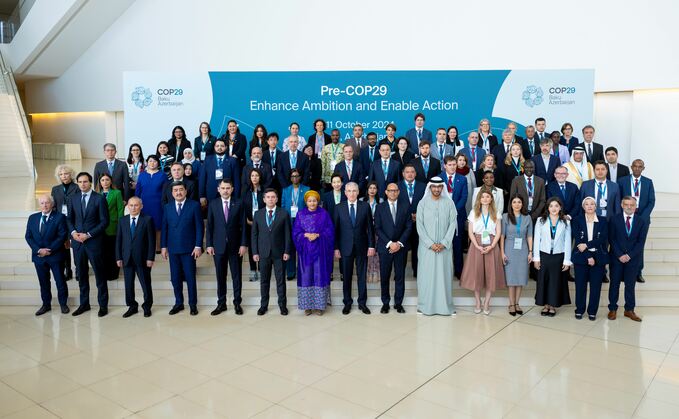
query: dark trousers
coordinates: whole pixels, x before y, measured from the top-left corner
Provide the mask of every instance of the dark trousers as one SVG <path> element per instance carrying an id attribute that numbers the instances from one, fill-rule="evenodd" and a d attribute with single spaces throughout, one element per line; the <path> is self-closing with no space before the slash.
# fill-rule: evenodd
<path id="1" fill-rule="evenodd" d="M 393 266 L 395 286 L 394 299 L 394 305 L 402 305 L 405 292 L 405 277 L 406 249 L 402 249 L 397 252 L 392 254 L 385 252 L 380 252 L 379 258 L 380 266 L 380 274 L 381 300 L 384 305 L 389 305 L 390 301 L 390 279 Z"/>
<path id="2" fill-rule="evenodd" d="M 296 264 L 297 256 L 296 250 L 294 244 L 289 248 L 291 249 L 288 261 L 285 262 L 286 272 L 287 270 L 287 276 L 288 278 L 292 278 L 296 276 L 297 272 L 297 268 Z"/>
<path id="3" fill-rule="evenodd" d="M 452 242 L 453 249 L 453 257 L 454 275 L 460 279 L 463 268 L 463 255 L 462 242 L 461 238 L 460 231 L 465 231 L 458 228 Z"/>
<path id="4" fill-rule="evenodd" d="M 73 249 L 66 249 L 65 257 L 64 258 L 60 263 L 61 263 L 62 271 L 65 277 L 68 271 L 70 271 L 73 275 L 71 259 L 71 254 L 73 254 L 73 258 L 75 259 L 75 250 Z M 78 276 L 77 269 L 76 270 L 75 274 L 76 278 Z"/>
<path id="5" fill-rule="evenodd" d="M 623 282 L 625 287 L 624 294 L 625 303 L 624 308 L 625 311 L 633 311 L 635 307 L 635 289 L 636 279 L 639 273 L 639 261 L 631 260 L 623 265 L 617 258 L 613 258 L 610 264 L 611 270 L 611 274 L 609 288 L 609 311 L 617 311 L 618 305 L 620 283 Z"/>
<path id="6" fill-rule="evenodd" d="M 104 271 L 104 275 L 106 276 L 106 280 L 114 280 L 119 278 L 119 269 L 116 263 L 115 253 L 116 237 L 115 235 L 111 236 L 104 234 L 102 242 L 102 256 Z"/>
<path id="7" fill-rule="evenodd" d="M 260 304 L 261 308 L 268 308 L 269 303 L 270 287 L 271 271 L 273 266 L 276 283 L 276 287 L 278 299 L 278 304 L 280 308 L 286 307 L 287 303 L 286 291 L 285 264 L 281 258 L 266 257 L 268 258 L 260 257 L 259 268 L 260 266 L 260 286 L 261 300 Z"/>
<path id="8" fill-rule="evenodd" d="M 575 304 L 576 306 L 575 313 L 580 314 L 584 314 L 586 309 L 588 315 L 596 315 L 598 310 L 599 304 L 605 265 L 599 264 L 592 266 L 581 264 L 575 264 Z M 586 305 L 587 301 L 587 290 L 589 282 L 589 305 Z"/>
<path id="9" fill-rule="evenodd" d="M 67 305 L 68 291 L 63 273 L 62 265 L 63 261 L 54 261 L 52 262 L 40 261 L 34 263 L 40 287 L 40 292 L 43 306 L 51 307 L 51 302 L 52 298 L 50 276 L 50 270 L 54 277 L 58 293 L 58 300 L 60 305 L 63 306 Z"/>
<path id="10" fill-rule="evenodd" d="M 257 263 L 254 261 L 253 256 L 252 248 L 251 245 L 248 249 L 248 256 L 250 272 L 257 272 L 258 270 Z M 247 225 L 246 227 L 247 232 L 246 230 L 247 237 L 251 237 L 251 226 Z"/>
<path id="11" fill-rule="evenodd" d="M 138 309 L 138 304 L 135 298 L 135 274 L 138 276 L 143 293 L 143 297 L 144 301 L 142 305 L 142 309 L 150 309 L 153 304 L 153 299 L 151 275 L 151 268 L 147 267 L 145 261 L 141 264 L 137 264 L 131 263 L 123 267 L 125 290 L 125 295 L 126 305 L 131 308 Z"/>
<path id="12" fill-rule="evenodd" d="M 418 259 L 419 236 L 418 236 L 417 232 L 413 229 L 409 238 L 408 241 L 407 249 L 411 255 L 411 265 L 414 278 L 417 277 Z M 404 257 L 404 263 L 407 263 L 407 253 Z"/>
<path id="13" fill-rule="evenodd" d="M 174 254 L 170 253 L 169 256 L 171 279 L 175 297 L 175 305 L 184 305 L 182 276 L 186 282 L 188 290 L 188 298 L 190 307 L 195 307 L 197 304 L 196 271 L 196 262 L 191 253 Z"/>
<path id="14" fill-rule="evenodd" d="M 93 269 L 97 288 L 97 297 L 100 308 L 107 308 L 109 299 L 107 282 L 105 277 L 101 252 L 101 248 L 97 248 L 90 243 L 88 246 L 81 244 L 75 253 L 75 262 L 77 271 L 79 275 L 80 301 L 81 306 L 90 306 L 89 295 L 90 291 L 89 276 L 89 267 L 88 263 L 91 264 Z"/>
<path id="15" fill-rule="evenodd" d="M 227 274 L 227 269 L 230 268 L 233 290 L 233 305 L 240 305 L 242 300 L 241 296 L 242 282 L 242 261 L 236 250 L 226 251 L 226 253 L 215 253 L 214 258 L 215 269 L 216 267 L 218 305 L 226 305 L 227 284 L 226 280 Z"/>
<path id="16" fill-rule="evenodd" d="M 358 298 L 357 300 L 359 307 L 365 306 L 367 301 L 366 272 L 367 274 L 367 254 L 363 254 L 357 255 L 355 249 L 351 255 L 342 255 L 343 283 L 343 304 L 349 306 L 353 304 L 352 293 L 352 280 L 354 268 L 354 263 L 356 267 L 358 294 Z"/>

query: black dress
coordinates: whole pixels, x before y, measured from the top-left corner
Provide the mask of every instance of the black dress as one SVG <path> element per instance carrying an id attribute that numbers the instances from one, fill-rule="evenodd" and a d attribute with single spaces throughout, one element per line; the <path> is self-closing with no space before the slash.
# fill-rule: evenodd
<path id="1" fill-rule="evenodd" d="M 402 157 L 400 153 L 398 150 L 392 155 L 392 159 L 393 159 L 400 162 L 402 169 L 406 164 L 411 163 L 415 158 L 415 154 L 408 150 L 407 149 L 404 153 Z"/>
<path id="2" fill-rule="evenodd" d="M 320 159 L 314 155 L 309 159 L 309 179 L 307 185 L 310 189 L 318 192 L 322 192 L 322 163 Z"/>

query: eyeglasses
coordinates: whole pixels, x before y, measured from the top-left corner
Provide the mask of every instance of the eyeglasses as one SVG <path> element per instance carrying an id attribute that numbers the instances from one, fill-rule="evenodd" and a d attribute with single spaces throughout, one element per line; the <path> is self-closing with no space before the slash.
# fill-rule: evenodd
<path id="1" fill-rule="evenodd" d="M 393 190 L 387 190 L 387 192 L 399 192 L 399 190 L 395 189 Z"/>

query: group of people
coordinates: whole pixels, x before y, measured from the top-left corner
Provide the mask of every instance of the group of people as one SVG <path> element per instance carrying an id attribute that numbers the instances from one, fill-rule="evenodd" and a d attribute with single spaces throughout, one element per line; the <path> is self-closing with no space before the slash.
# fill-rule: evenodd
<path id="1" fill-rule="evenodd" d="M 634 282 L 643 282 L 643 250 L 655 198 L 652 181 L 643 175 L 644 161 L 633 160 L 631 169 L 617 161 L 617 149 L 594 142 L 594 127 L 584 126 L 582 142 L 574 136 L 572 124 L 564 123 L 559 131 L 547 132 L 544 117 L 525 128 L 525 138 L 518 136 L 513 122 L 496 138 L 486 118 L 462 141 L 455 126 L 437 129 L 435 134 L 425 128 L 425 115 L 414 116 L 414 126 L 397 138 L 395 124 L 389 124 L 382 141 L 374 131 L 364 135 L 362 125 L 353 126 L 352 137 L 341 144 L 339 129 L 326 134 L 326 123 L 321 118 L 313 122 L 314 131 L 307 139 L 299 135 L 299 124 L 291 123 L 286 139 L 258 124 L 249 142 L 232 120 L 223 136 L 215 138 L 207 121 L 200 124 L 193 146 L 180 125 L 145 158 L 140 144 L 131 144 L 126 161 L 117 159 L 115 144 L 104 144 L 105 159 L 96 164 L 93 175 L 60 164 L 55 174 L 59 182 L 49 195 L 39 197 L 40 211 L 29 218 L 26 235 L 41 286 L 43 304 L 36 315 L 51 310 L 50 271 L 56 283 L 61 311 L 68 313 L 66 280 L 76 276 L 80 285 L 80 302 L 74 316 L 90 310 L 88 270 L 91 264 L 96 279 L 100 317 L 108 313 L 107 281 L 116 279 L 123 268 L 128 318 L 139 311 L 134 292 L 135 275 L 142 285 L 144 316 L 150 316 L 153 302 L 151 271 L 157 254 L 168 260 L 175 299 L 170 315 L 184 310 L 183 283 L 187 285 L 190 314 L 197 315 L 196 261 L 205 250 L 215 261 L 218 304 L 211 314 L 226 312 L 227 277 L 230 272 L 235 313 L 242 314 L 242 258 L 248 254 L 251 281 L 260 281 L 261 299 L 258 315 L 267 313 L 272 270 L 275 277 L 280 314 L 287 315 L 286 280 L 297 279 L 298 307 L 307 314 L 322 315 L 330 301 L 330 282 L 334 277 L 343 280 L 343 314 L 348 314 L 353 307 L 352 286 L 355 270 L 358 308 L 368 315 L 366 281 L 380 281 L 383 314 L 391 309 L 390 284 L 394 281 L 393 309 L 402 314 L 408 254 L 418 290 L 418 311 L 424 314 L 455 314 L 452 296 L 453 277 L 459 278 L 461 287 L 474 291 L 476 313 L 490 314 L 492 292 L 508 286 L 510 315 L 523 314 L 519 300 L 530 276 L 537 280 L 535 300 L 545 316 L 554 316 L 557 308 L 570 303 L 568 284 L 570 268 L 574 264 L 576 317 L 595 319 L 603 280 L 607 282 L 606 266 L 610 266 L 609 319 L 615 319 L 620 283 L 625 283 L 625 316 L 640 321 L 634 310 Z M 73 251 L 75 273 L 71 267 L 69 248 Z M 334 258 L 339 261 L 339 273 L 334 273 Z"/>

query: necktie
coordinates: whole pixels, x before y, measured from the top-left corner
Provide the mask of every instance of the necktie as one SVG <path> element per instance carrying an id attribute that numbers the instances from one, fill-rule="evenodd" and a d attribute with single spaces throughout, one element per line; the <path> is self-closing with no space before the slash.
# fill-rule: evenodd
<path id="1" fill-rule="evenodd" d="M 448 192 L 451 193 L 453 192 L 452 184 L 453 178 L 453 176 L 449 176 L 448 178 L 447 187 Z"/>
<path id="2" fill-rule="evenodd" d="M 108 196 L 108 192 L 103 192 L 104 197 L 106 200 Z"/>
<path id="3" fill-rule="evenodd" d="M 528 187 L 528 191 L 529 197 L 532 197 L 533 195 L 533 190 L 531 177 L 527 179 Z"/>
<path id="4" fill-rule="evenodd" d="M 114 163 L 112 162 L 108 162 L 108 167 L 109 175 L 113 176 L 113 171 Z"/>
<path id="5" fill-rule="evenodd" d="M 565 185 L 561 185 L 560 187 L 562 195 L 564 197 L 564 201 L 566 198 L 566 194 Z"/>
<path id="6" fill-rule="evenodd" d="M 229 208 L 229 206 L 228 201 L 224 201 L 224 217 L 226 222 L 228 222 Z"/>
<path id="7" fill-rule="evenodd" d="M 86 197 L 87 199 L 87 194 L 83 194 L 82 197 L 81 205 L 82 207 L 82 213 L 85 214 L 87 205 Z"/>
<path id="8" fill-rule="evenodd" d="M 259 163 L 256 163 L 254 167 L 256 168 L 254 169 L 259 169 Z"/>
<path id="9" fill-rule="evenodd" d="M 592 147 L 591 143 L 589 144 L 588 145 L 588 153 L 587 151 L 588 157 L 588 161 L 591 161 L 592 155 L 592 150 L 591 146 Z"/>
<path id="10" fill-rule="evenodd" d="M 268 210 L 267 225 L 269 227 L 271 226 L 273 219 L 273 210 Z"/>
<path id="11" fill-rule="evenodd" d="M 600 182 L 598 184 L 599 200 L 603 199 L 605 197 L 601 196 L 603 195 L 603 184 L 604 183 Z"/>
<path id="12" fill-rule="evenodd" d="M 354 204 L 351 204 L 350 207 L 350 216 L 352 224 L 352 226 L 355 226 L 356 222 L 356 214 Z"/>
<path id="13" fill-rule="evenodd" d="M 218 163 L 217 164 L 220 169 L 222 166 L 223 159 L 222 157 L 218 157 L 218 161 L 217 159 Z"/>
<path id="14" fill-rule="evenodd" d="M 425 170 L 425 177 L 429 170 L 429 160 L 428 158 L 423 160 L 424 172 Z"/>
<path id="15" fill-rule="evenodd" d="M 395 203 L 392 202 L 391 205 L 391 213 L 394 224 L 396 224 L 396 212 Z"/>
<path id="16" fill-rule="evenodd" d="M 542 133 L 537 134 L 539 135 L 539 139 L 542 140 L 544 137 L 543 138 L 544 134 Z"/>
<path id="17" fill-rule="evenodd" d="M 352 169 L 352 165 L 351 163 L 347 163 L 346 165 L 347 173 L 349 180 L 351 179 Z"/>
<path id="18" fill-rule="evenodd" d="M 634 196 L 638 198 L 639 196 L 639 179 L 635 179 L 634 182 Z"/>
<path id="19" fill-rule="evenodd" d="M 178 206 L 177 211 L 177 215 L 180 216 L 182 212 L 182 203 L 179 203 Z"/>
<path id="20" fill-rule="evenodd" d="M 369 156 L 370 154 L 370 160 L 371 162 L 374 161 L 374 147 L 370 147 Z"/>
<path id="21" fill-rule="evenodd" d="M 383 160 L 382 164 L 383 168 L 383 172 L 385 180 L 387 179 L 388 171 L 388 169 L 387 160 Z"/>
<path id="22" fill-rule="evenodd" d="M 297 156 L 296 152 L 292 152 L 291 150 L 290 154 L 290 158 L 291 168 L 296 168 L 297 160 Z"/>
<path id="23" fill-rule="evenodd" d="M 505 144 L 505 152 L 508 153 L 509 151 L 509 145 Z"/>
<path id="24" fill-rule="evenodd" d="M 272 168 L 275 164 L 275 152 L 273 151 L 271 151 L 271 160 Z"/>
<path id="25" fill-rule="evenodd" d="M 443 160 L 444 154 L 443 148 L 444 150 L 443 144 L 440 144 L 439 147 L 439 155 L 441 160 Z"/>
<path id="26" fill-rule="evenodd" d="M 134 236 L 136 228 L 136 217 L 133 217 L 132 220 L 130 227 L 132 237 L 133 236 Z"/>
<path id="27" fill-rule="evenodd" d="M 409 183 L 408 186 L 408 195 L 411 201 L 414 195 L 414 187 L 413 183 Z"/>
<path id="28" fill-rule="evenodd" d="M 417 137 L 418 141 L 421 140 L 422 132 L 421 128 L 420 130 L 419 128 L 417 131 Z"/>
<path id="29" fill-rule="evenodd" d="M 473 164 L 477 163 L 476 162 L 475 155 L 475 147 L 471 147 L 471 159 Z"/>
<path id="30" fill-rule="evenodd" d="M 629 236 L 631 232 L 631 218 L 630 216 L 626 216 L 626 225 L 627 235 Z"/>
<path id="31" fill-rule="evenodd" d="M 44 226 L 47 220 L 47 216 L 43 214 L 41 218 L 41 222 L 39 228 L 39 232 L 42 234 Z"/>
<path id="32" fill-rule="evenodd" d="M 530 154 L 533 155 L 534 153 L 534 141 L 532 140 L 530 140 L 529 145 Z"/>

